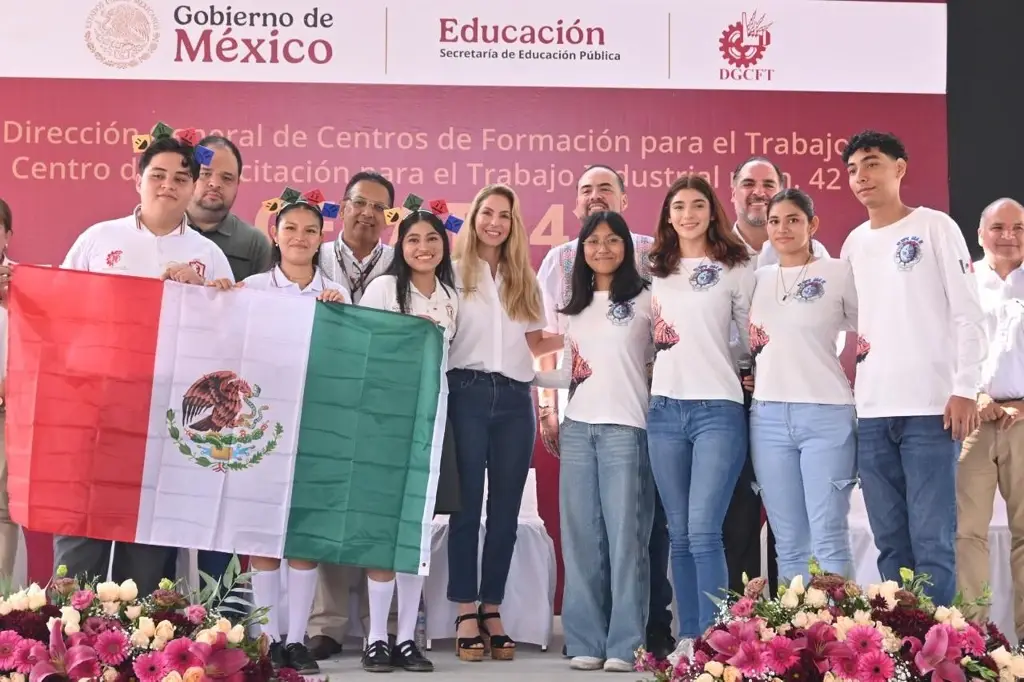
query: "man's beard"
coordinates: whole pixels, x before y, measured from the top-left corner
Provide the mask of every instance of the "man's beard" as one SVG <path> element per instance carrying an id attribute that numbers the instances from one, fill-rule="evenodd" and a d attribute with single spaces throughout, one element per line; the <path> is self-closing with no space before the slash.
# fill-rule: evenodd
<path id="1" fill-rule="evenodd" d="M 767 216 L 752 215 L 748 213 L 744 215 L 746 222 L 751 226 L 761 228 L 767 225 Z"/>
<path id="2" fill-rule="evenodd" d="M 223 198 L 219 198 L 211 200 L 203 198 L 201 198 L 197 203 L 198 208 L 211 213 L 228 212 L 231 208 Z"/>

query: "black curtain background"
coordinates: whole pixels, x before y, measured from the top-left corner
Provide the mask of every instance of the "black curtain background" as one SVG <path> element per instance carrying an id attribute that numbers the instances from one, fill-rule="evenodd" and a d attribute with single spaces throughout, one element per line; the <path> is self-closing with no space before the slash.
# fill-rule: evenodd
<path id="1" fill-rule="evenodd" d="M 948 0 L 947 103 L 949 166 L 950 212 L 960 226 L 974 257 L 980 257 L 981 249 L 977 243 L 977 230 L 980 213 L 992 200 L 1005 196 L 1024 201 L 1024 102 L 1024 34 L 1020 31 L 1024 21 L 1024 0 Z"/>

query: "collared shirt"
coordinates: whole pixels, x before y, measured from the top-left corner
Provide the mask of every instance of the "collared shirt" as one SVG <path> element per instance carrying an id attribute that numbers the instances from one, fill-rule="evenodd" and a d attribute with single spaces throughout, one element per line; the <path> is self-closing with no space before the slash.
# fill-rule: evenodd
<path id="1" fill-rule="evenodd" d="M 290 295 L 311 296 L 316 297 L 326 290 L 335 290 L 343 294 L 345 303 L 351 303 L 351 298 L 347 290 L 342 286 L 325 277 L 319 268 L 315 269 L 313 279 L 305 288 L 300 288 L 298 284 L 290 281 L 278 265 L 269 271 L 252 275 L 243 280 L 244 287 L 259 290 L 273 290 Z"/>
<path id="2" fill-rule="evenodd" d="M 408 314 L 429 317 L 443 330 L 445 340 L 450 343 L 456 332 L 459 306 L 459 299 L 456 291 L 444 285 L 435 278 L 435 287 L 431 296 L 426 296 L 410 283 L 408 307 Z M 358 305 L 387 311 L 401 313 L 397 293 L 397 279 L 392 275 L 384 275 L 375 279 L 367 288 Z"/>
<path id="3" fill-rule="evenodd" d="M 358 304 L 370 283 L 385 272 L 389 267 L 393 258 L 393 248 L 380 242 L 364 259 L 358 259 L 343 239 L 343 232 L 336 241 L 323 244 L 320 251 L 319 262 L 327 276 L 334 281 L 343 283 L 350 292 L 354 302 Z"/>
<path id="4" fill-rule="evenodd" d="M 270 268 L 271 258 L 271 245 L 267 236 L 230 212 L 213 230 L 205 231 L 189 220 L 190 227 L 217 245 L 226 255 L 236 281 L 242 281 L 251 275 L 265 272 Z"/>
<path id="5" fill-rule="evenodd" d="M 983 258 L 974 263 L 976 281 L 982 307 L 985 313 L 985 322 L 988 344 L 988 355 L 982 371 L 982 390 L 996 400 L 1012 400 L 1024 398 L 1024 268 L 1018 268 L 1010 272 L 1004 281 Z"/>
<path id="6" fill-rule="evenodd" d="M 226 279 L 235 281 L 227 258 L 214 243 L 188 228 L 184 218 L 175 230 L 165 235 L 158 236 L 141 224 L 138 206 L 132 215 L 96 224 L 86 229 L 75 241 L 62 264 L 62 268 L 94 272 L 159 278 L 172 263 L 186 263 L 207 281 Z"/>

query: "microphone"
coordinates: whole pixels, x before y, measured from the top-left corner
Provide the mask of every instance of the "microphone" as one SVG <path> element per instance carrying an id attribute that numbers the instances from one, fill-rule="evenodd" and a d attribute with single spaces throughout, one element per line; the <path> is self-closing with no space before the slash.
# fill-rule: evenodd
<path id="1" fill-rule="evenodd" d="M 743 389 L 744 404 L 747 409 L 751 408 L 752 400 L 752 392 L 748 391 L 742 383 L 742 379 L 753 375 L 753 362 L 749 359 L 742 359 L 738 361 L 739 375 L 741 378 L 741 385 Z"/>

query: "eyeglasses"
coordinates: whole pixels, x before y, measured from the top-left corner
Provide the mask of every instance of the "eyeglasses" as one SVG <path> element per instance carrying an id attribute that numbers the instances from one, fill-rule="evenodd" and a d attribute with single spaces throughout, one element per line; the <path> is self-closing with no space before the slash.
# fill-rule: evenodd
<path id="1" fill-rule="evenodd" d="M 375 212 L 381 214 L 390 207 L 384 204 L 376 202 L 372 202 L 362 197 L 356 196 L 349 199 L 349 203 L 358 211 L 362 211 L 369 205 Z"/>
<path id="2" fill-rule="evenodd" d="M 586 239 L 583 243 L 585 248 L 593 250 L 596 250 L 602 247 L 613 249 L 622 247 L 624 243 L 623 239 L 617 236 L 613 236 L 603 240 L 599 240 L 591 238 Z"/>

